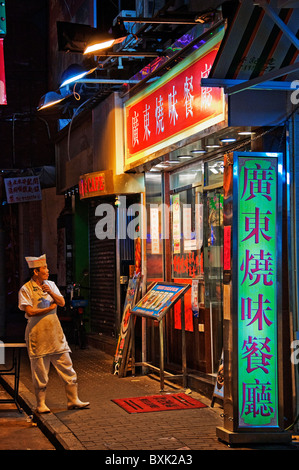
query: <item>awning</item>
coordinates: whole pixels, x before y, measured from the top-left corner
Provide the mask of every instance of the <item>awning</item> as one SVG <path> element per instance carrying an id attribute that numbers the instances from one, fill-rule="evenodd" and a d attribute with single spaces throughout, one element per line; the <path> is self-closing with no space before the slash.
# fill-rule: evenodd
<path id="1" fill-rule="evenodd" d="M 222 81 L 222 85 L 229 88 L 238 85 L 241 89 L 242 83 L 246 82 L 246 88 L 260 84 L 267 80 L 278 82 L 290 82 L 298 78 L 299 61 L 298 57 L 299 31 L 299 8 L 277 8 L 277 0 L 272 0 L 268 3 L 260 1 L 244 0 L 239 3 L 234 18 L 228 26 L 220 48 L 208 78 L 204 83 L 215 86 Z M 259 3 L 259 6 L 253 4 Z"/>

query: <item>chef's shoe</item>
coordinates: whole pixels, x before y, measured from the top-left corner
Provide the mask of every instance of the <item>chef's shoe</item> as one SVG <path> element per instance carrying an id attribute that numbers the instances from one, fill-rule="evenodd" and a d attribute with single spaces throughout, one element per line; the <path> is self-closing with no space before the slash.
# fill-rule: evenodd
<path id="1" fill-rule="evenodd" d="M 45 403 L 46 393 L 46 389 L 36 389 L 35 392 L 37 402 L 37 406 L 36 411 L 39 413 L 49 413 L 50 411 L 50 410 Z"/>
<path id="2" fill-rule="evenodd" d="M 67 405 L 68 409 L 73 409 L 77 408 L 82 409 L 88 407 L 90 403 L 88 402 L 82 402 L 78 397 L 78 386 L 75 382 L 75 384 L 68 384 L 66 385 Z"/>

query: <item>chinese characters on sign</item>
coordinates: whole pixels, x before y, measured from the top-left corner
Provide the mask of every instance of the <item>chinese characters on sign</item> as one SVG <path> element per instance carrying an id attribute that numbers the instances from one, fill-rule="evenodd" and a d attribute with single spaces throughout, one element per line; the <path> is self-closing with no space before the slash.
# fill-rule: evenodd
<path id="1" fill-rule="evenodd" d="M 185 254 L 179 255 L 174 255 L 173 260 L 173 273 L 175 278 L 193 278 L 198 275 L 203 273 L 203 257 L 202 253 L 198 253 L 194 251 L 189 251 L 191 252 Z"/>
<path id="2" fill-rule="evenodd" d="M 143 157 L 176 142 L 185 137 L 224 120 L 224 96 L 221 88 L 215 88 L 201 87 L 201 79 L 208 76 L 220 45 L 219 35 L 201 48 L 196 50 L 189 58 L 165 74 L 161 79 L 149 86 L 147 90 L 128 101 L 125 106 L 126 118 L 126 169 L 131 163 L 135 163 Z"/>
<path id="3" fill-rule="evenodd" d="M 25 176 L 24 177 L 12 178 L 4 178 L 5 183 L 6 193 L 8 203 L 17 203 L 33 201 L 42 200 L 39 176 Z"/>
<path id="4" fill-rule="evenodd" d="M 278 426 L 278 392 L 277 369 L 277 239 L 276 235 L 277 213 L 277 181 L 278 157 L 242 156 L 238 154 L 239 176 L 238 207 L 238 363 L 239 427 L 273 427 Z"/>

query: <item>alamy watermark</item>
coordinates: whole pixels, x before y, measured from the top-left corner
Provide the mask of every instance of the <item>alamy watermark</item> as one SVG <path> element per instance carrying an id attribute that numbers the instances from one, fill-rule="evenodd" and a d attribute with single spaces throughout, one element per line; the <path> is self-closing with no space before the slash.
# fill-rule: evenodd
<path id="1" fill-rule="evenodd" d="M 295 80 L 291 82 L 291 89 L 295 89 L 296 90 L 291 93 L 291 101 L 293 105 L 295 105 L 299 104 L 299 80 Z"/>
<path id="2" fill-rule="evenodd" d="M 298 365 L 299 363 L 299 340 L 293 340 L 291 344 L 291 348 L 294 349 L 294 350 L 291 355 L 291 363 L 295 365 Z"/>
<path id="3" fill-rule="evenodd" d="M 126 204 L 126 196 L 119 196 L 117 209 L 110 204 L 99 204 L 95 210 L 95 216 L 100 218 L 95 227 L 95 234 L 97 238 L 101 240 L 108 239 L 124 239 L 129 238 L 133 240 L 139 237 L 142 239 L 147 239 L 147 211 L 145 206 L 140 203 L 135 203 L 127 207 Z M 170 234 L 169 225 L 170 216 L 171 214 L 174 222 L 182 219 L 183 225 L 183 238 L 190 241 L 192 237 L 191 223 L 192 213 L 192 209 L 195 210 L 195 218 L 202 218 L 203 204 L 195 204 L 195 208 L 188 204 L 182 204 L 182 213 L 179 205 L 173 204 L 163 204 L 150 204 L 149 209 L 151 228 L 151 238 L 169 239 Z M 160 220 L 162 229 L 159 235 L 157 228 Z M 152 234 L 156 230 L 156 236 Z"/>

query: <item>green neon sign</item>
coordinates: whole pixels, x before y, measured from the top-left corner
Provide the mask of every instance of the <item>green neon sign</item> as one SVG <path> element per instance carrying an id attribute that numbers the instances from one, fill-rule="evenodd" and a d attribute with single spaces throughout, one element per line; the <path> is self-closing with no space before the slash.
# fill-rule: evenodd
<path id="1" fill-rule="evenodd" d="M 238 250 L 237 261 L 238 305 L 238 416 L 240 428 L 263 428 L 278 427 L 278 385 L 277 304 L 277 221 L 278 187 L 278 154 L 256 156 L 248 154 L 237 154 L 238 182 L 238 235 L 237 246 Z"/>

